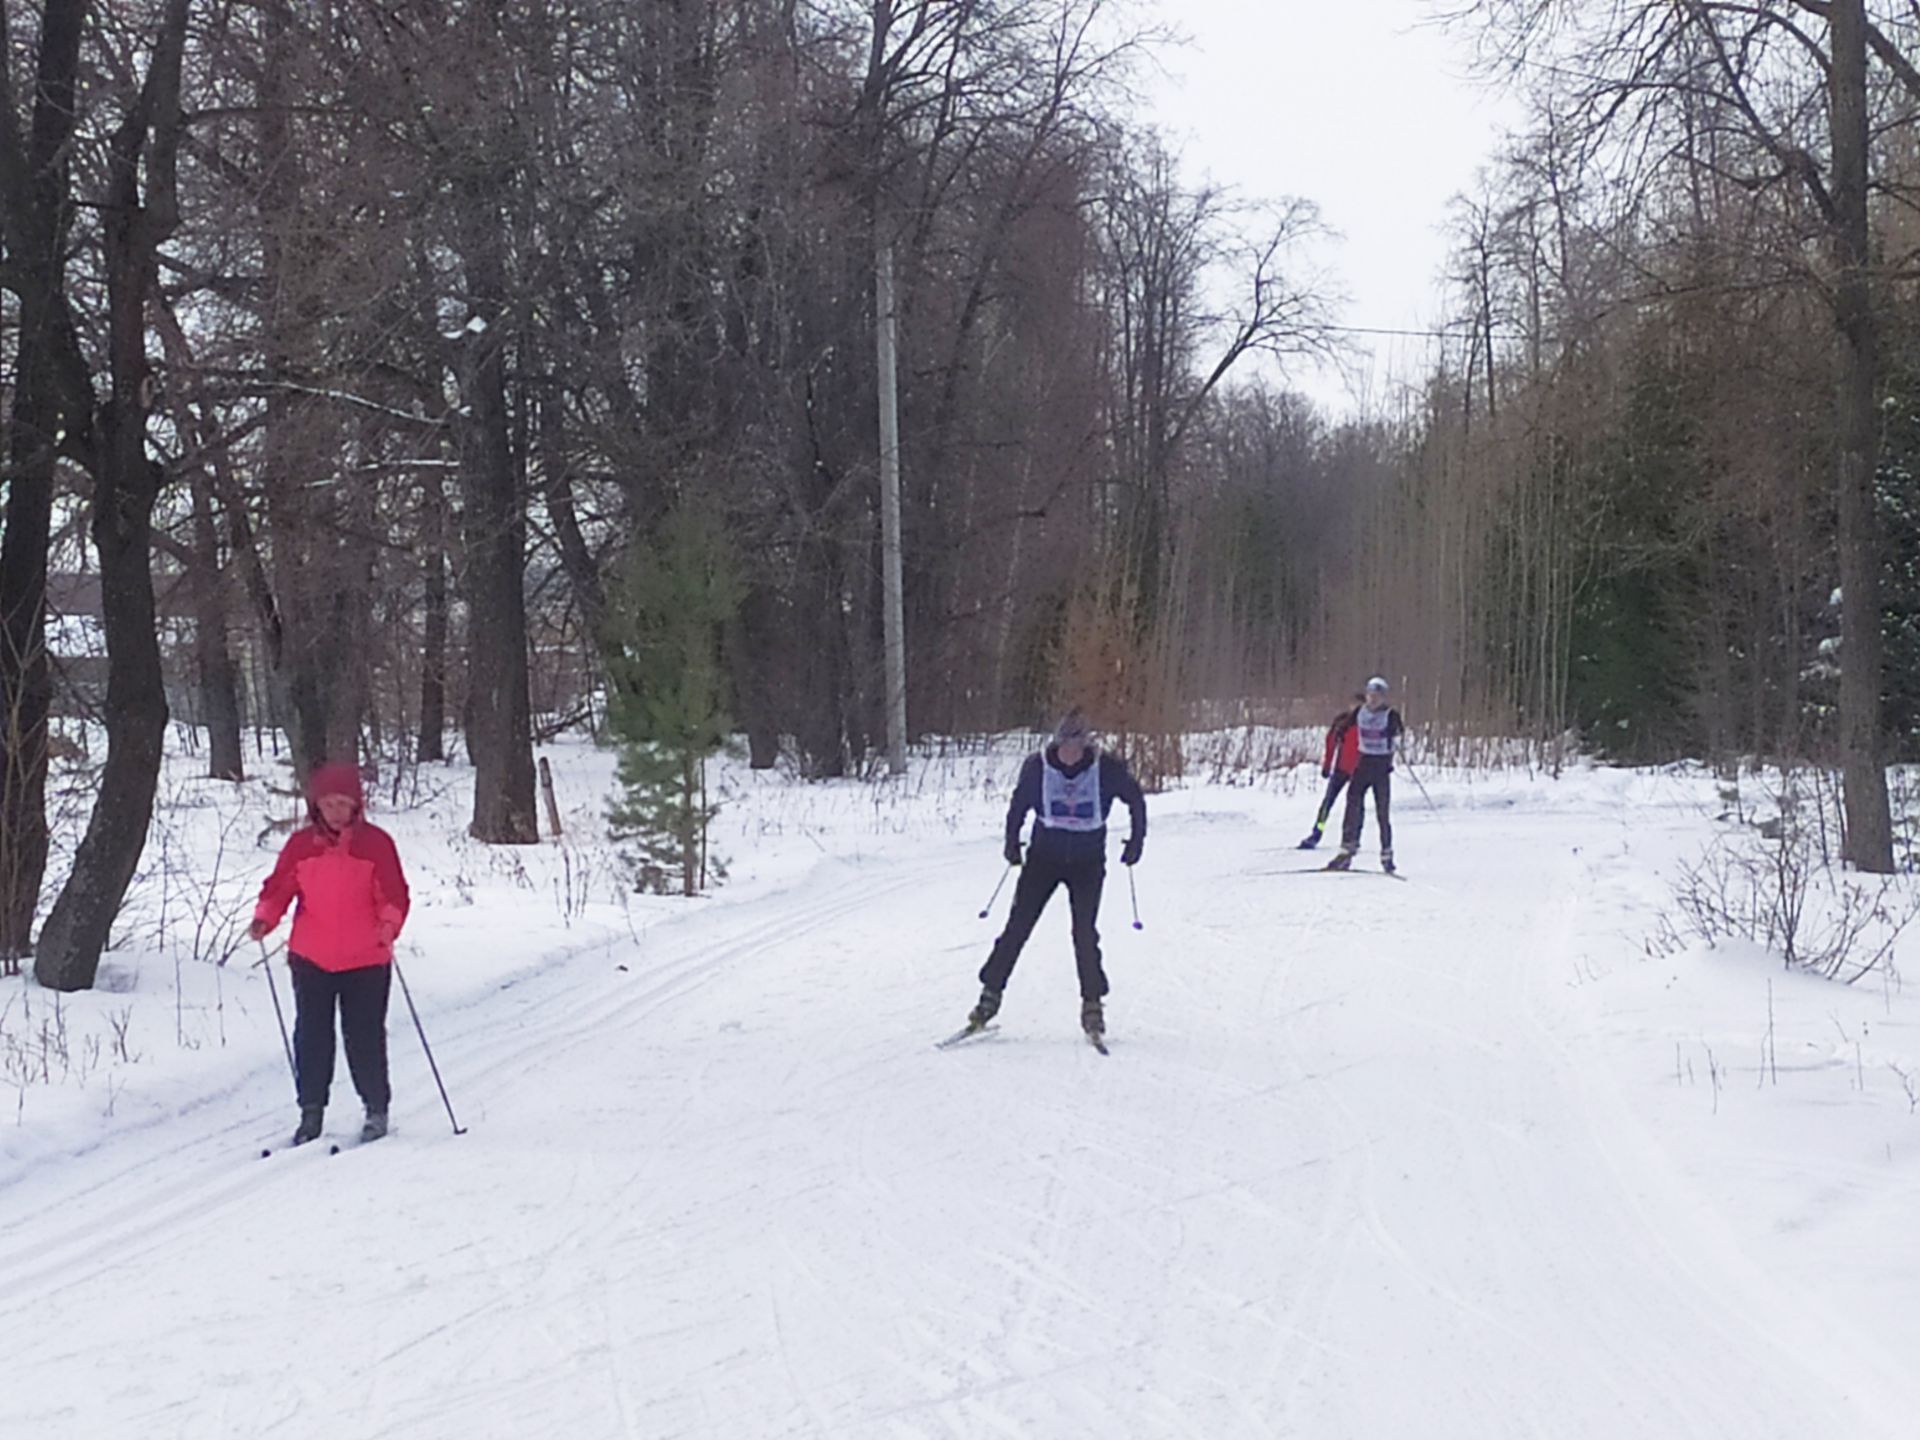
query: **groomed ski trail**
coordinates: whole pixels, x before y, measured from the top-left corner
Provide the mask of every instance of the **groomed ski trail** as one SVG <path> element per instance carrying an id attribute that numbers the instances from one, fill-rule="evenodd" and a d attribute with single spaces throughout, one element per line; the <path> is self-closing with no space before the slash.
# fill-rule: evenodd
<path id="1" fill-rule="evenodd" d="M 1422 886 L 1295 885 L 1252 873 L 1267 832 L 1232 814 L 1158 821 L 1140 886 L 1151 929 L 1130 933 L 1121 896 L 1108 895 L 1109 1025 L 1127 1054 L 1105 1062 L 1083 1042 L 1063 903 L 1045 916 L 996 1020 L 997 1043 L 941 1055 L 927 1043 L 960 1022 L 994 926 L 976 923 L 982 846 L 932 847 L 903 863 L 826 863 L 805 887 L 731 910 L 697 911 L 629 946 L 574 956 L 463 1010 L 426 1017 L 468 1135 L 454 1140 L 398 1016 L 391 1035 L 404 1131 L 346 1163 L 255 1160 L 292 1114 L 265 1056 L 254 1086 L 13 1186 L 0 1245 L 0 1321 L 13 1341 L 0 1434 L 330 1437 L 1095 1437 L 1723 1437 L 1909 1434 L 1917 1391 L 1868 1335 L 1777 1284 L 1733 1243 L 1588 1052 L 1564 981 L 1595 873 L 1510 810 L 1421 853 Z M 1518 862 L 1487 868 L 1473 850 L 1498 843 Z"/>

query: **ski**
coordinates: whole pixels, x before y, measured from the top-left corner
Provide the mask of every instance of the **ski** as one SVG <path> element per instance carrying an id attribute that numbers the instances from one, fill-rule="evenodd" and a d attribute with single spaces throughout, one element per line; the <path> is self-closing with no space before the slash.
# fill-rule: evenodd
<path id="1" fill-rule="evenodd" d="M 1378 870 L 1356 869 L 1349 864 L 1345 865 L 1330 862 L 1316 870 L 1297 873 L 1335 873 L 1359 875 L 1372 875 L 1392 879 L 1403 880 L 1407 878 L 1395 869 L 1383 868 Z"/>
<path id="2" fill-rule="evenodd" d="M 322 1137 L 302 1144 L 264 1147 L 259 1151 L 259 1158 L 264 1160 L 276 1155 L 298 1150 L 319 1150 L 324 1142 L 326 1155 L 338 1155 L 347 1150 L 361 1147 L 375 1141 L 352 1137 L 345 1139 L 326 1139 Z"/>
<path id="3" fill-rule="evenodd" d="M 259 1153 L 259 1158 L 263 1160 L 277 1155 L 301 1150 L 318 1149 L 321 1142 L 317 1139 L 298 1145 L 287 1145 L 263 1147 Z M 328 1153 L 338 1153 L 338 1145 L 334 1144 Z"/>
<path id="4" fill-rule="evenodd" d="M 1332 868 L 1324 866 L 1257 871 L 1247 873 L 1260 877 L 1271 876 L 1316 875 L 1331 873 L 1370 876 L 1406 881 L 1408 877 L 1403 872 L 1365 869 Z"/>
<path id="5" fill-rule="evenodd" d="M 966 1041 L 983 1035 L 997 1032 L 998 1028 L 997 1024 L 989 1023 L 981 1026 L 969 1025 L 935 1044 L 934 1048 L 939 1049 L 952 1048 Z"/>

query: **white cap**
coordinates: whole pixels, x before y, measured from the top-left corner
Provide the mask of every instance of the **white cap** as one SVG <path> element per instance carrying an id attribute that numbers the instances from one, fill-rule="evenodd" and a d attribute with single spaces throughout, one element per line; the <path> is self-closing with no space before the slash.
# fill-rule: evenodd
<path id="1" fill-rule="evenodd" d="M 1390 689 L 1388 681 L 1382 677 L 1376 676 L 1368 680 L 1365 688 L 1370 692 L 1387 693 Z"/>

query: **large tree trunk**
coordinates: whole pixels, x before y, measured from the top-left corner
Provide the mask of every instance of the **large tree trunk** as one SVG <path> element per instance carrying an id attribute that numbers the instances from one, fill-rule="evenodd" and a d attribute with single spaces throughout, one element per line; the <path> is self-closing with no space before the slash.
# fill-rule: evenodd
<path id="1" fill-rule="evenodd" d="M 1881 721 L 1883 660 L 1879 539 L 1873 504 L 1878 442 L 1874 400 L 1878 381 L 1878 349 L 1870 280 L 1871 257 L 1868 203 L 1868 144 L 1867 42 L 1864 0 L 1834 0 L 1829 11 L 1833 52 L 1829 76 L 1833 163 L 1835 306 L 1840 345 L 1836 399 L 1838 554 L 1842 592 L 1839 729 L 1846 830 L 1845 858 L 1863 871 L 1892 873 L 1892 828 Z"/>
<path id="2" fill-rule="evenodd" d="M 757 770 L 773 769 L 779 758 L 780 739 L 771 668 L 779 651 L 777 599 L 768 583 L 757 579 L 747 586 L 744 597 L 729 631 L 727 649 L 736 709 L 736 722 L 748 737 L 750 768 Z"/>
<path id="3" fill-rule="evenodd" d="M 209 775 L 215 779 L 237 781 L 245 778 L 237 673 L 229 644 L 227 585 L 220 562 L 218 535 L 208 486 L 201 478 L 193 482 L 192 511 L 194 568 L 190 578 L 195 609 L 195 652 L 198 689 L 209 742 Z"/>
<path id="4" fill-rule="evenodd" d="M 436 762 L 445 760 L 446 688 L 448 629 L 448 599 L 446 553 L 446 498 L 442 474 L 435 468 L 424 473 L 422 488 L 421 558 L 424 566 L 424 614 L 417 761 Z"/>
<path id="5" fill-rule="evenodd" d="M 101 215 L 106 258 L 111 394 L 103 418 L 91 525 L 102 581 L 102 617 L 109 657 L 106 723 L 109 749 L 93 811 L 68 878 L 44 925 L 35 956 L 35 977 L 47 988 L 68 991 L 89 988 L 145 844 L 162 760 L 167 711 L 152 582 L 152 517 L 163 473 L 145 454 L 152 377 L 147 364 L 145 315 L 157 247 L 177 222 L 172 189 L 182 54 L 189 0 L 169 0 L 140 101 L 117 129 L 111 143 L 108 199 Z M 154 143 L 146 159 L 148 204 L 141 205 L 141 163 L 151 129 Z"/>
<path id="6" fill-rule="evenodd" d="M 500 253 L 501 196 L 499 184 L 487 175 L 464 187 L 464 266 L 473 314 L 480 323 L 465 337 L 461 379 L 465 412 L 459 425 L 468 608 L 468 750 L 477 774 L 471 834 L 487 843 L 533 843 L 538 841 L 524 586 L 525 517 L 512 454 L 505 379 L 504 268 Z"/>
<path id="7" fill-rule="evenodd" d="M 4 536 L 0 543 L 0 969 L 11 973 L 30 949 L 31 928 L 48 854 L 49 836 L 45 810 L 51 683 L 45 640 L 46 589 L 55 458 L 52 436 L 62 413 L 51 381 L 47 337 L 52 306 L 43 298 L 23 304 L 18 371 L 7 451 L 10 470 Z"/>
<path id="8" fill-rule="evenodd" d="M 31 947 L 31 928 L 49 852 L 45 809 L 51 681 L 45 642 L 46 586 L 55 465 L 62 432 L 82 433 L 89 422 L 88 381 L 62 300 L 66 291 L 66 217 L 70 205 L 67 155 L 77 113 L 76 81 L 87 0 L 47 0 L 42 12 L 30 139 L 23 148 L 11 123 L 0 134 L 0 215 L 9 265 L 18 276 L 21 311 L 6 457 L 9 475 L 4 537 L 0 537 L 0 969 L 12 972 Z M 10 123 L 17 112 L 8 74 L 0 72 L 0 97 Z M 10 57 L 12 38 L 0 12 L 0 53 Z"/>

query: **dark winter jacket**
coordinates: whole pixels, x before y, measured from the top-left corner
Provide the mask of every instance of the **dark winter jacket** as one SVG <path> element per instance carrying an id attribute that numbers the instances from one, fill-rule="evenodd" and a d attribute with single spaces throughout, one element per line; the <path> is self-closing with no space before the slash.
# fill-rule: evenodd
<path id="1" fill-rule="evenodd" d="M 1036 815 L 1031 842 L 1034 855 L 1062 861 L 1104 857 L 1106 849 L 1106 818 L 1115 799 L 1126 802 L 1132 826 L 1128 844 L 1136 859 L 1147 830 L 1146 806 L 1143 792 L 1123 760 L 1089 747 L 1075 766 L 1061 765 L 1056 745 L 1028 757 L 1017 782 L 1006 819 L 1006 840 L 1009 851 L 1018 846 L 1027 815 Z M 1042 810 L 1045 782 L 1042 766 L 1050 766 L 1064 777 L 1080 777 L 1094 764 L 1098 764 L 1098 828 L 1072 829 L 1051 826 Z"/>

